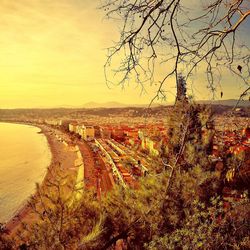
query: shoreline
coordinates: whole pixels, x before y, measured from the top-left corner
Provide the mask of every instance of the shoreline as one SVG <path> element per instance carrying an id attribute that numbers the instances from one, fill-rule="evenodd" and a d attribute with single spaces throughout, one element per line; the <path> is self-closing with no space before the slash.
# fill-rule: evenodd
<path id="1" fill-rule="evenodd" d="M 46 138 L 49 149 L 51 153 L 51 157 L 50 164 L 46 167 L 46 172 L 43 179 L 39 185 L 42 188 L 46 186 L 46 182 L 52 177 L 51 171 L 56 169 L 54 168 L 60 167 L 58 163 L 66 165 L 70 162 L 74 162 L 75 158 L 71 155 L 67 155 L 65 158 L 65 152 L 63 152 L 63 145 L 57 139 L 55 135 L 56 130 L 45 125 L 28 123 L 20 122 L 8 122 L 2 121 L 8 123 L 12 123 L 36 127 L 40 129 L 39 134 L 43 134 Z M 32 209 L 29 204 L 29 200 L 33 197 L 37 196 L 37 192 L 35 189 L 33 194 L 31 194 L 21 206 L 13 215 L 4 225 L 6 231 L 9 235 L 13 235 L 20 226 L 25 219 L 29 219 L 29 214 L 31 217 Z"/>

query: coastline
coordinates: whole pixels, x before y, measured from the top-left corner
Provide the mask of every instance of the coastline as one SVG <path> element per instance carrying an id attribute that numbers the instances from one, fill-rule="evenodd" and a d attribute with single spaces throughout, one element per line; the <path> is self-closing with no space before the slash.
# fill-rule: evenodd
<path id="1" fill-rule="evenodd" d="M 17 124 L 28 125 L 36 127 L 40 129 L 40 131 L 36 133 L 42 134 L 46 137 L 48 146 L 51 153 L 51 158 L 49 166 L 47 168 L 46 173 L 41 183 L 40 182 L 40 187 L 45 187 L 47 182 L 52 176 L 51 172 L 57 170 L 54 168 L 62 167 L 67 168 L 71 166 L 69 169 L 71 172 L 74 165 L 75 157 L 73 152 L 68 152 L 65 155 L 65 145 L 56 138 L 56 133 L 56 129 L 49 127 L 45 125 L 26 123 L 18 122 L 11 122 Z M 30 195 L 20 209 L 18 209 L 15 213 L 5 224 L 5 228 L 7 233 L 13 236 L 17 230 L 20 226 L 23 221 L 27 222 L 32 220 L 32 209 L 29 204 L 30 197 L 34 197 L 37 196 L 37 191 L 34 191 L 34 193 Z"/>

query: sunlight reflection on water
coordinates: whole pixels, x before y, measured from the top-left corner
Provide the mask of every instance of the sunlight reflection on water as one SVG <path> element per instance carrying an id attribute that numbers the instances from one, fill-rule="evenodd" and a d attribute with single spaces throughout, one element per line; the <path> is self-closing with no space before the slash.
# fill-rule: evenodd
<path id="1" fill-rule="evenodd" d="M 50 163 L 51 159 L 51 153 L 46 138 L 43 134 L 39 134 L 40 129 L 36 127 L 25 125 L 5 123 L 0 123 L 0 222 L 4 222 L 10 218 L 22 205 L 26 200 L 34 191 L 36 182 L 41 183 L 46 173 L 46 170 Z"/>

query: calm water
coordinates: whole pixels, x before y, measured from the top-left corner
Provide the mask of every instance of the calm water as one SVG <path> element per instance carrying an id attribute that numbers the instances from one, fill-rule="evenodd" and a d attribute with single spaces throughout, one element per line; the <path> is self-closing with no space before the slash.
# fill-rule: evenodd
<path id="1" fill-rule="evenodd" d="M 6 123 L 0 123 L 0 222 L 4 222 L 10 218 L 25 202 L 25 200 L 35 191 L 35 183 L 41 183 L 46 173 L 46 170 L 50 163 L 51 159 L 51 153 L 49 149 L 46 137 L 42 134 L 38 134 L 40 129 L 32 126 Z"/>

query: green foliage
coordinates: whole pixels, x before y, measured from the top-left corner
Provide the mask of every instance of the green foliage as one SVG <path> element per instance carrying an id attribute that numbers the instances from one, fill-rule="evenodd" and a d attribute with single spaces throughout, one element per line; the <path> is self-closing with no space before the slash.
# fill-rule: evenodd
<path id="1" fill-rule="evenodd" d="M 74 197 L 74 185 L 70 185 L 67 180 L 68 176 L 65 176 L 60 168 L 56 167 L 54 168 L 58 170 L 56 173 L 51 174 L 51 178 L 47 180 L 46 184 L 42 187 L 37 186 L 37 191 L 35 196 L 31 198 L 29 205 L 31 207 L 34 219 L 33 222 L 23 223 L 22 228 L 18 230 L 17 234 L 18 238 L 18 245 L 25 244 L 33 249 L 76 249 L 80 244 L 86 246 L 86 249 L 92 249 L 93 243 L 99 235 L 101 230 L 102 221 L 99 204 L 91 191 L 86 191 L 82 193 L 81 201 L 74 201 L 72 204 L 72 197 Z"/>
<path id="2" fill-rule="evenodd" d="M 166 156 L 169 160 L 170 165 L 175 164 L 176 156 L 180 156 L 178 161 L 182 169 L 187 169 L 197 165 L 197 164 L 201 166 L 206 169 L 211 169 L 211 165 L 208 160 L 208 155 L 212 149 L 212 138 L 214 133 L 213 128 L 213 124 L 211 111 L 204 106 L 183 102 L 181 102 L 176 105 L 174 110 L 168 119 L 169 128 L 168 133 L 169 137 L 169 141 L 167 147 L 167 154 Z"/>
<path id="3" fill-rule="evenodd" d="M 147 249 L 153 250 L 174 249 L 246 249 L 250 246 L 248 234 L 250 229 L 249 205 L 249 201 L 245 201 L 240 203 L 235 203 L 231 211 L 224 215 L 223 203 L 218 198 L 211 200 L 211 206 L 207 206 L 195 199 L 192 204 L 192 212 L 189 210 L 185 210 L 186 215 L 183 221 L 182 227 L 164 235 L 163 237 L 155 236 L 153 240 L 147 245 Z M 241 213 L 242 209 L 246 210 L 243 214 Z"/>
<path id="4" fill-rule="evenodd" d="M 161 213 L 162 202 L 164 198 L 164 189 L 167 179 L 165 175 L 158 175 L 160 176 L 146 177 L 141 180 L 139 189 L 135 190 L 129 189 L 124 189 L 117 187 L 111 192 L 104 201 L 104 208 L 109 224 L 109 229 L 112 233 L 112 235 L 122 234 L 122 239 L 124 239 L 130 249 L 139 249 L 143 246 L 144 242 L 149 240 L 158 230 L 159 223 L 163 222 L 163 217 Z"/>

